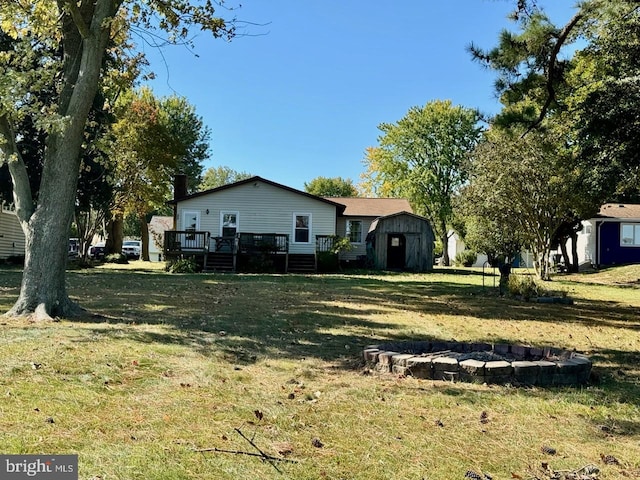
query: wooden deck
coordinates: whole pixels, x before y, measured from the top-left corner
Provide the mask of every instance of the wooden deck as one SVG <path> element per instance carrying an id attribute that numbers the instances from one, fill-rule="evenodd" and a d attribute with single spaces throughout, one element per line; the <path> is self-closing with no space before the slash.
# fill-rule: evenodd
<path id="1" fill-rule="evenodd" d="M 302 255 L 289 253 L 289 235 L 273 233 L 249 233 L 241 232 L 234 236 L 224 237 L 211 237 L 208 232 L 192 231 L 165 231 L 164 244 L 164 255 L 166 259 L 185 258 L 193 258 L 204 272 L 267 272 L 296 273 L 313 273 L 317 271 L 317 260 L 315 254 Z"/>

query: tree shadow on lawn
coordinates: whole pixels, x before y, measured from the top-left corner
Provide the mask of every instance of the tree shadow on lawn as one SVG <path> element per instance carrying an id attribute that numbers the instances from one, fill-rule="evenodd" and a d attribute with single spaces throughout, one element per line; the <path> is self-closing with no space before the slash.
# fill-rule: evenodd
<path id="1" fill-rule="evenodd" d="M 497 296 L 494 290 L 474 284 L 436 280 L 428 275 L 405 280 L 401 273 L 377 276 L 219 275 L 176 275 L 124 272 L 89 271 L 68 273 L 69 290 L 80 304 L 94 314 L 80 320 L 84 322 L 163 325 L 171 328 L 166 333 L 148 332 L 136 328 L 128 332 L 140 341 L 190 345 L 205 353 L 221 349 L 228 353 L 229 360 L 250 361 L 258 357 L 318 358 L 329 361 L 359 358 L 362 346 L 388 341 L 417 340 L 409 332 L 399 331 L 397 325 L 371 321 L 371 315 L 382 314 L 413 313 L 435 317 L 443 315 L 502 321 L 535 321 L 592 326 L 612 326 L 637 332 L 640 326 L 636 308 L 612 302 L 579 300 L 575 305 L 534 304 Z M 8 290 L 0 290 L 0 304 L 10 304 L 20 282 L 20 272 L 0 271 L 0 278 Z M 495 338 L 476 341 L 496 342 Z"/>
<path id="2" fill-rule="evenodd" d="M 276 350 L 283 354 L 294 356 L 319 356 L 323 359 L 346 354 L 345 345 L 357 348 L 371 343 L 406 339 L 393 331 L 395 325 L 383 330 L 381 324 L 367 319 L 373 314 L 404 312 L 436 316 L 440 315 L 461 316 L 493 320 L 580 323 L 590 326 L 613 326 L 638 331 L 640 327 L 635 308 L 611 302 L 580 301 L 575 305 L 535 304 L 497 296 L 481 286 L 446 282 L 429 282 L 429 276 L 424 277 L 425 281 L 403 281 L 399 275 L 386 282 L 385 277 L 295 276 L 244 276 L 240 275 L 210 276 L 153 276 L 128 273 L 117 277 L 120 282 L 114 286 L 112 277 L 101 275 L 86 283 L 94 286 L 78 299 L 90 311 L 101 313 L 115 322 L 161 324 L 170 325 L 181 331 L 214 334 L 224 331 L 232 339 L 242 338 L 250 340 L 248 349 L 264 344 L 263 350 Z M 344 334 L 331 333 L 340 330 L 350 333 Z"/>
<path id="3" fill-rule="evenodd" d="M 92 341 L 129 340 L 136 342 L 170 344 L 188 347 L 206 356 L 217 355 L 232 364 L 250 364 L 262 359 L 293 359 L 316 358 L 330 363 L 339 368 L 362 368 L 361 349 L 368 344 L 417 340 L 409 329 L 370 320 L 370 315 L 378 313 L 395 314 L 399 312 L 435 315 L 460 315 L 503 321 L 577 322 L 595 326 L 609 325 L 638 332 L 640 322 L 633 307 L 612 302 L 582 301 L 574 306 L 531 304 L 489 295 L 481 286 L 448 282 L 412 281 L 404 281 L 398 276 L 387 282 L 384 278 L 323 276 L 158 275 L 127 272 L 118 274 L 90 273 L 69 274 L 69 285 L 75 299 L 92 313 L 75 321 L 87 323 Z M 616 402 L 632 403 L 640 396 L 640 383 L 636 375 L 640 359 L 638 352 L 594 348 L 591 354 L 600 383 L 593 386 L 601 404 Z M 20 280 L 19 272 L 0 272 L 0 304 L 8 305 L 15 300 Z M 523 394 L 550 398 L 558 389 L 523 390 Z M 638 432 L 638 425 L 624 426 L 625 431 Z M 476 338 L 475 341 L 496 342 L 495 338 Z M 585 404 L 593 403 L 593 396 L 584 396 Z M 145 325 L 158 325 L 164 328 L 146 328 Z M 460 394 L 460 389 L 451 384 L 452 389 Z"/>

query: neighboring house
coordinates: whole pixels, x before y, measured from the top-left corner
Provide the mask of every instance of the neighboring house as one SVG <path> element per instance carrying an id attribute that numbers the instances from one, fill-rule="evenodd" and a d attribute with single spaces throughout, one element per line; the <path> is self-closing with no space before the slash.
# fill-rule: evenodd
<path id="1" fill-rule="evenodd" d="M 366 238 L 372 224 L 377 218 L 400 212 L 414 213 L 407 199 L 383 198 L 341 197 L 324 198 L 341 204 L 345 206 L 344 212 L 337 220 L 336 234 L 349 239 L 353 250 L 341 254 L 341 260 L 348 263 L 365 259 L 367 255 L 367 245 Z"/>
<path id="2" fill-rule="evenodd" d="M 598 214 L 593 218 L 583 221 L 583 229 L 579 232 L 577 238 L 577 247 L 579 264 L 582 268 L 590 266 L 608 266 L 612 265 L 640 263 L 640 204 L 625 204 L 609 203 L 602 206 Z M 566 248 L 571 249 L 570 240 Z"/>
<path id="3" fill-rule="evenodd" d="M 204 256 L 204 270 L 225 271 L 241 270 L 263 261 L 259 266 L 287 272 L 315 271 L 317 267 L 317 253 L 329 250 L 334 236 L 345 236 L 353 241 L 354 251 L 344 253 L 343 261 L 364 260 L 367 254 L 366 236 L 372 222 L 378 217 L 411 209 L 406 200 L 389 199 L 323 198 L 258 177 L 254 177 L 203 192 L 187 195 L 183 177 L 177 176 L 175 188 L 175 199 L 169 203 L 174 206 L 174 231 L 165 232 L 165 252 L 168 257 L 187 254 Z"/>
<path id="4" fill-rule="evenodd" d="M 25 254 L 25 237 L 12 205 L 2 203 L 0 210 L 0 259 L 5 259 L 9 257 L 22 256 Z"/>
<path id="5" fill-rule="evenodd" d="M 455 259 L 458 254 L 464 252 L 466 248 L 465 242 L 461 239 L 459 235 L 453 231 L 448 231 L 448 242 L 447 249 L 451 264 L 453 265 Z M 488 261 L 487 254 L 478 254 L 476 260 L 472 266 L 475 267 L 482 267 Z"/>
<path id="6" fill-rule="evenodd" d="M 154 262 L 163 260 L 162 256 L 163 252 L 164 238 L 164 232 L 173 229 L 173 217 L 169 216 L 152 216 L 152 217 L 148 225 L 149 237 L 149 257 L 150 261 Z"/>
<path id="7" fill-rule="evenodd" d="M 448 252 L 451 264 L 453 265 L 456 255 L 466 250 L 466 247 L 464 242 L 457 233 L 452 230 L 448 232 Z M 534 262 L 534 256 L 528 251 L 522 251 L 519 257 L 513 262 L 513 266 L 518 267 L 533 268 Z M 472 266 L 475 267 L 482 267 L 488 265 L 488 258 L 486 254 L 478 253 L 476 260 Z"/>
<path id="8" fill-rule="evenodd" d="M 433 270 L 433 251 L 435 238 L 431 225 L 426 218 L 405 211 L 379 217 L 371 224 L 367 237 L 367 245 L 374 268 L 394 270 L 408 270 L 422 272 Z"/>

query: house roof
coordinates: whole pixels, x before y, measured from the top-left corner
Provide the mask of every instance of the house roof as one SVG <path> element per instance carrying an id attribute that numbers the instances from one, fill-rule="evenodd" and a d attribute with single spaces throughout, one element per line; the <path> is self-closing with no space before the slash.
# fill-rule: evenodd
<path id="1" fill-rule="evenodd" d="M 407 199 L 397 198 L 374 198 L 352 197 L 332 197 L 329 199 L 345 206 L 344 215 L 349 216 L 378 217 L 401 212 L 414 213 Z"/>
<path id="2" fill-rule="evenodd" d="M 634 219 L 640 219 L 640 204 L 629 204 L 607 203 L 602 206 L 599 212 L 596 216 L 596 218 L 611 218 Z"/>
<path id="3" fill-rule="evenodd" d="M 335 206 L 338 210 L 339 215 L 344 209 L 344 204 L 328 199 L 314 195 L 265 179 L 259 176 L 253 176 L 253 177 L 215 188 L 196 193 L 172 200 L 166 203 L 174 205 L 181 201 L 211 194 L 236 187 L 242 185 L 249 184 L 255 182 L 261 182 L 281 189 L 326 203 Z"/>

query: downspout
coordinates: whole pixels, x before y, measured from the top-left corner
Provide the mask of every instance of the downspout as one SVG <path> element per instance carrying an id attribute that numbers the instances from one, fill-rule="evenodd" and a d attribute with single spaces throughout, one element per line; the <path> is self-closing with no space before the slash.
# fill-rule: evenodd
<path id="1" fill-rule="evenodd" d="M 596 251 L 596 268 L 600 269 L 601 256 L 600 247 L 601 239 L 600 241 L 602 221 L 596 221 L 596 243 L 595 247 Z"/>

